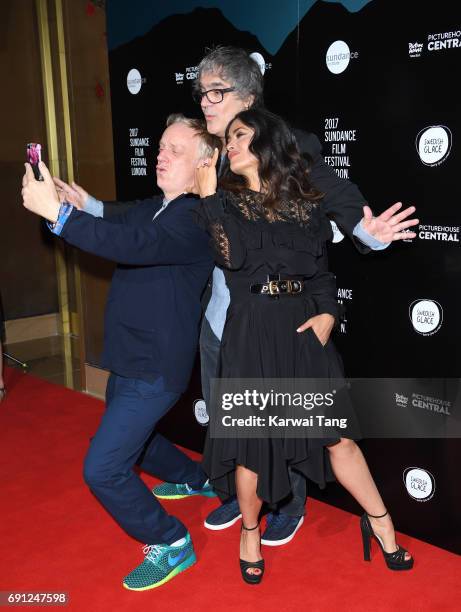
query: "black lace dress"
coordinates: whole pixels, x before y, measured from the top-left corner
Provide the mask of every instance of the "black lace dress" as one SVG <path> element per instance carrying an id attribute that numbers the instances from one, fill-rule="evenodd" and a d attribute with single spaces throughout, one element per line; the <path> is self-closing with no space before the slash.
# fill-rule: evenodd
<path id="1" fill-rule="evenodd" d="M 218 376 L 225 378 L 339 378 L 343 376 L 342 362 L 330 339 L 324 347 L 311 329 L 299 334 L 295 330 L 314 314 L 327 313 L 338 316 L 335 276 L 327 270 L 326 242 L 332 237 L 331 226 L 319 203 L 303 201 L 282 201 L 275 210 L 263 207 L 260 193 L 246 190 L 238 194 L 223 191 L 202 200 L 196 213 L 196 221 L 211 234 L 217 263 L 223 268 L 230 295 L 230 302 L 223 334 Z M 244 465 L 258 474 L 257 494 L 266 502 L 275 503 L 288 496 L 291 490 L 288 467 L 292 467 L 323 487 L 326 481 L 334 479 L 325 445 L 336 442 L 340 438 L 276 439 L 228 439 L 212 438 L 208 434 L 203 457 L 203 467 L 220 498 L 235 495 L 235 469 L 237 464 Z M 250 293 L 249 285 L 266 282 L 267 274 L 299 275 L 307 279 L 303 294 L 282 296 L 278 299 Z"/>

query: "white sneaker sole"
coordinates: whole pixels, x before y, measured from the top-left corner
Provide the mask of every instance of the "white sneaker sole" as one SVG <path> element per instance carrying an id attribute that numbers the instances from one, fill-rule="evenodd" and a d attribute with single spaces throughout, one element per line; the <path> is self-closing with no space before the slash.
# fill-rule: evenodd
<path id="1" fill-rule="evenodd" d="M 204 524 L 204 525 L 207 529 L 215 531 L 218 530 L 223 530 L 230 527 L 236 523 L 243 516 L 240 514 L 234 518 L 230 521 L 226 523 L 215 525 L 208 523 L 205 519 Z"/>
<path id="2" fill-rule="evenodd" d="M 298 524 L 292 534 L 286 538 L 279 540 L 265 540 L 263 537 L 261 540 L 261 544 L 268 546 L 280 546 L 285 544 L 291 541 L 294 537 L 296 533 L 302 525 L 304 521 L 304 515 L 300 520 Z"/>

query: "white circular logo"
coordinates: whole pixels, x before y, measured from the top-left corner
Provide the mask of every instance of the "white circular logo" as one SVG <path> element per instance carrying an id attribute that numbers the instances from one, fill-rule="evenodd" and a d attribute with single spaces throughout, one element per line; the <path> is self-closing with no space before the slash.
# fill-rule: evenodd
<path id="1" fill-rule="evenodd" d="M 331 44 L 326 53 L 326 64 L 328 69 L 334 74 L 339 74 L 346 70 L 350 61 L 351 54 L 350 49 L 346 42 L 338 40 Z"/>
<path id="2" fill-rule="evenodd" d="M 333 233 L 333 237 L 332 241 L 333 243 L 337 243 L 341 242 L 344 238 L 344 234 L 340 231 L 336 223 L 332 220 L 330 220 L 330 222 L 332 229 Z"/>
<path id="3" fill-rule="evenodd" d="M 444 162 L 450 153 L 452 144 L 452 133 L 448 127 L 439 125 L 424 128 L 419 132 L 416 138 L 416 148 L 423 164 L 429 166 L 437 166 Z"/>
<path id="4" fill-rule="evenodd" d="M 137 69 L 133 68 L 129 72 L 127 76 L 127 87 L 131 94 L 135 95 L 140 91 L 142 84 L 142 78 L 140 73 Z"/>
<path id="5" fill-rule="evenodd" d="M 422 502 L 429 501 L 434 496 L 435 490 L 435 480 L 432 474 L 426 470 L 420 468 L 412 467 L 406 469 L 403 474 L 404 483 L 408 493 L 414 499 Z"/>
<path id="6" fill-rule="evenodd" d="M 434 335 L 440 328 L 443 321 L 443 311 L 441 305 L 434 300 L 422 299 L 413 302 L 410 306 L 410 319 L 415 330 L 422 335 Z"/>
<path id="7" fill-rule="evenodd" d="M 263 75 L 264 75 L 266 67 L 266 65 L 264 57 L 258 52 L 254 52 L 250 54 L 250 56 L 258 65 L 262 74 Z"/>
<path id="8" fill-rule="evenodd" d="M 198 423 L 202 425 L 207 425 L 209 421 L 209 416 L 207 412 L 205 400 L 201 399 L 194 402 L 194 411 L 195 417 Z"/>

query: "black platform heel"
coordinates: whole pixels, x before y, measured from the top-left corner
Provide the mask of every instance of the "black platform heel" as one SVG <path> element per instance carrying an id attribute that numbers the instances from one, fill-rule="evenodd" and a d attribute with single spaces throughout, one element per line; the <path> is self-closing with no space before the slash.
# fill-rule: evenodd
<path id="1" fill-rule="evenodd" d="M 248 584 L 259 584 L 262 580 L 264 574 L 265 564 L 264 559 L 255 562 L 251 562 L 240 559 L 240 567 L 243 580 Z M 241 530 L 252 531 L 259 528 L 259 521 L 256 526 L 252 528 L 248 528 L 244 526 L 242 521 Z M 246 571 L 251 568 L 259 569 L 261 573 L 257 574 L 250 574 Z"/>
<path id="2" fill-rule="evenodd" d="M 378 516 L 363 514 L 360 523 L 363 544 L 364 556 L 364 561 L 371 561 L 371 540 L 372 536 L 376 540 L 382 551 L 387 567 L 392 570 L 399 571 L 412 569 L 414 562 L 413 558 L 405 559 L 405 555 L 408 551 L 398 545 L 397 551 L 390 553 L 386 552 L 381 538 L 375 534 L 368 517 L 375 518 L 383 518 L 388 514 L 387 510 L 385 514 Z"/>

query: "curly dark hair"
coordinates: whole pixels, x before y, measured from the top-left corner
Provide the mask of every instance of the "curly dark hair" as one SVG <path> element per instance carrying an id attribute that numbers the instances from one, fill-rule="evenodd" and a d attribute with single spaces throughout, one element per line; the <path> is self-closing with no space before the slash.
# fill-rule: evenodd
<path id="1" fill-rule="evenodd" d="M 267 208 L 277 207 L 277 203 L 284 199 L 300 199 L 310 201 L 317 201 L 325 195 L 312 186 L 309 180 L 309 167 L 306 161 L 301 155 L 294 135 L 285 120 L 265 109 L 252 107 L 239 113 L 231 120 L 226 129 L 225 137 L 227 142 L 232 123 L 238 119 L 248 127 L 255 131 L 248 150 L 259 160 L 258 172 L 264 197 L 263 203 Z M 237 175 L 232 172 L 229 165 L 220 180 L 220 187 L 237 193 L 249 187 L 244 176 Z"/>

